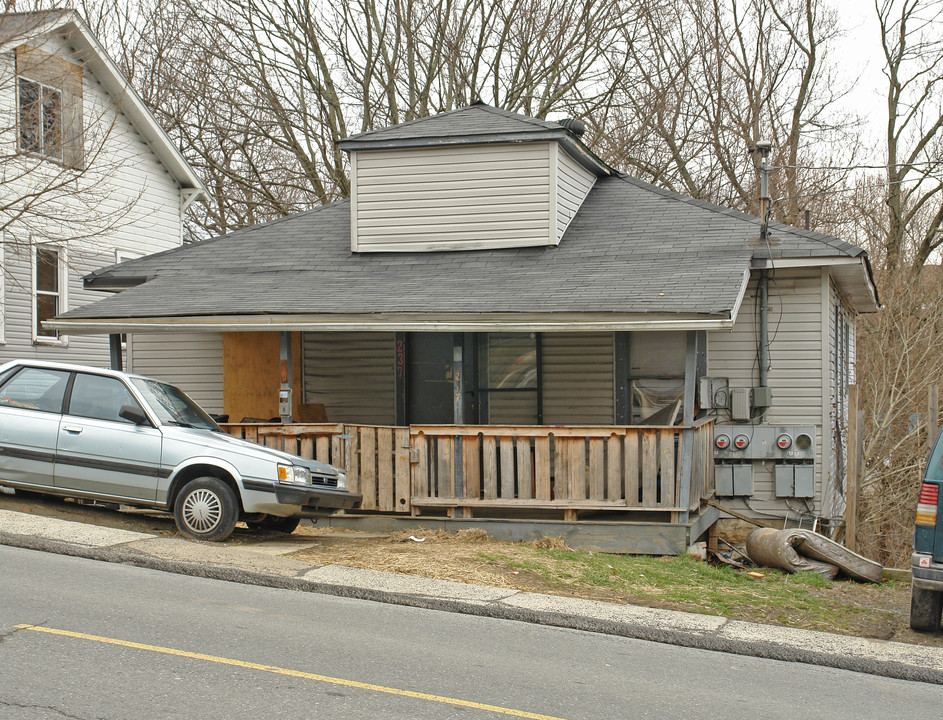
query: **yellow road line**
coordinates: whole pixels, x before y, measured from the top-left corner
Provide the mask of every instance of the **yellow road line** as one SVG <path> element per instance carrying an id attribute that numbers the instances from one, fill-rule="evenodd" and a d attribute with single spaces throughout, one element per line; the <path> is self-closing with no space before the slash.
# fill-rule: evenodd
<path id="1" fill-rule="evenodd" d="M 564 720 L 552 716 L 448 697 L 389 687 L 272 666 L 205 654 L 93 635 L 34 625 L 20 624 L 15 628 L 86 640 L 107 644 L 193 659 L 311 680 L 348 687 L 476 709 L 532 720 Z"/>

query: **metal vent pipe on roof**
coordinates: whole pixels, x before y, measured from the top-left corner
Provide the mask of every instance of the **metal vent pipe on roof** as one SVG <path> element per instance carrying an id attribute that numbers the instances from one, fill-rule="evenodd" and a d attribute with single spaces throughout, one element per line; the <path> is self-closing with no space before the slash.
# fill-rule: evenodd
<path id="1" fill-rule="evenodd" d="M 559 121 L 558 124 L 569 131 L 578 138 L 580 138 L 586 133 L 586 125 L 581 120 L 574 118 L 566 118 Z"/>

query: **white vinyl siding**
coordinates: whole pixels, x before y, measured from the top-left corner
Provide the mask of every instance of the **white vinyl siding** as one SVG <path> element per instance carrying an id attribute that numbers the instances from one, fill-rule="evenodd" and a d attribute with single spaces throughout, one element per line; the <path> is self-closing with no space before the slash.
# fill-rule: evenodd
<path id="1" fill-rule="evenodd" d="M 843 511 L 846 482 L 847 455 L 848 387 L 855 383 L 855 321 L 853 313 L 842 300 L 833 282 L 827 279 L 826 284 L 829 296 L 827 326 L 828 330 L 828 366 L 826 372 L 828 392 L 828 421 L 827 430 L 831 451 L 827 457 L 826 504 L 832 514 Z"/>
<path id="2" fill-rule="evenodd" d="M 328 421 L 385 425 L 395 425 L 395 338 L 393 333 L 319 332 L 304 332 L 302 336 L 304 403 L 324 405 Z"/>
<path id="3" fill-rule="evenodd" d="M 43 44 L 43 52 L 60 54 L 76 66 L 82 66 L 84 137 L 86 159 L 92 163 L 81 181 L 89 189 L 81 198 L 67 193 L 60 198 L 61 208 L 47 218 L 31 217 L 10 227 L 4 254 L 4 316 L 5 345 L 0 345 L 0 361 L 17 358 L 57 360 L 103 367 L 109 364 L 108 336 L 71 335 L 66 343 L 33 340 L 32 279 L 29 239 L 68 246 L 67 280 L 62 284 L 70 309 L 105 298 L 104 294 L 84 290 L 81 277 L 97 269 L 114 264 L 117 253 L 140 256 L 180 246 L 183 237 L 179 186 L 120 109 L 123 99 L 108 97 L 89 68 L 59 39 Z M 35 190 L 38 183 L 53 182 L 61 166 L 47 161 L 3 185 L 3 197 L 8 203 Z M 16 108 L 15 64 L 13 52 L 0 55 L 0 102 L 11 114 Z M 15 123 L 9 124 L 0 137 L 11 149 L 17 146 Z M 68 218 L 68 222 L 53 222 L 53 216 Z M 101 232 L 93 231 L 100 224 Z"/>
<path id="4" fill-rule="evenodd" d="M 823 478 L 823 387 L 827 378 L 823 355 L 823 304 L 829 300 L 823 295 L 822 270 L 816 269 L 777 271 L 769 286 L 770 313 L 769 318 L 770 355 L 769 384 L 772 391 L 772 403 L 763 422 L 767 424 L 811 425 L 815 427 L 815 497 L 810 503 L 820 508 Z M 730 387 L 752 388 L 758 384 L 757 354 L 757 335 L 759 326 L 757 292 L 757 274 L 751 280 L 733 331 L 716 331 L 708 333 L 708 375 L 729 378 Z M 750 505 L 757 511 L 783 513 L 783 501 L 775 497 L 772 466 L 754 463 L 754 495 Z M 726 415 L 720 410 L 718 421 L 727 421 Z M 794 500 L 795 509 L 803 503 Z"/>
<path id="5" fill-rule="evenodd" d="M 32 282 L 34 244 L 10 240 L 4 250 L 5 314 L 6 345 L 0 345 L 0 362 L 20 358 L 72 362 L 107 368 L 110 362 L 108 337 L 103 335 L 69 335 L 67 344 L 53 338 L 45 338 L 35 343 L 33 337 L 34 320 Z M 63 272 L 67 286 L 68 306 L 72 308 L 103 298 L 102 294 L 88 291 L 83 288 L 82 277 L 96 268 L 112 263 L 115 255 L 75 253 L 71 242 L 69 246 L 68 265 Z"/>
<path id="6" fill-rule="evenodd" d="M 612 425 L 615 420 L 614 393 L 614 342 L 612 333 L 577 333 L 555 334 L 545 333 L 542 337 L 542 394 L 544 423 L 550 425 L 565 424 Z"/>
<path id="7" fill-rule="evenodd" d="M 581 165 L 565 151 L 561 147 L 557 152 L 556 175 L 556 243 L 560 241 L 569 224 L 595 183 L 595 175 Z"/>
<path id="8" fill-rule="evenodd" d="M 223 412 L 222 333 L 210 332 L 203 333 L 167 332 L 129 335 L 129 371 L 162 380 L 181 388 L 208 412 L 219 414 Z"/>
<path id="9" fill-rule="evenodd" d="M 551 208 L 550 142 L 374 151 L 355 151 L 352 155 L 352 250 L 357 251 L 436 251 L 550 245 L 554 236 L 555 208 Z"/>

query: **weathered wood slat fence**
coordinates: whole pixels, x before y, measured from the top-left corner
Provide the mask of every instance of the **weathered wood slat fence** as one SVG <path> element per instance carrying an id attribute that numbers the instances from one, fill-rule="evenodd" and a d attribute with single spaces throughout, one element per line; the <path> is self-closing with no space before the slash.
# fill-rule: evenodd
<path id="1" fill-rule="evenodd" d="M 264 445 L 346 468 L 351 489 L 363 494 L 362 510 L 418 514 L 425 508 L 446 508 L 450 514 L 458 507 L 468 514 L 482 508 L 514 508 L 564 511 L 564 518 L 575 519 L 580 510 L 661 511 L 676 515 L 696 510 L 713 492 L 712 420 L 704 420 L 687 427 L 576 427 L 430 426 L 388 427 L 336 424 L 292 425 L 224 424 L 226 432 Z"/>

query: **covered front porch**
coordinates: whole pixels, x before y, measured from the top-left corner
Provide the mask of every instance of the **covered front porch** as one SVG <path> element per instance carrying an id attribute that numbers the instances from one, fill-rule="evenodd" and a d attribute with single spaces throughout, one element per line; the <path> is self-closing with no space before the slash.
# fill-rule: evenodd
<path id="1" fill-rule="evenodd" d="M 241 438 L 346 468 L 351 489 L 364 495 L 360 510 L 328 520 L 331 525 L 362 529 L 481 527 L 500 538 L 521 539 L 549 534 L 565 536 L 572 545 L 623 552 L 682 554 L 716 520 L 716 511 L 705 504 L 713 495 L 713 418 L 696 419 L 695 390 L 697 377 L 704 372 L 705 331 L 668 331 L 664 332 L 526 333 L 344 333 L 236 332 L 223 334 L 224 398 L 230 421 L 223 429 Z"/>
<path id="2" fill-rule="evenodd" d="M 563 536 L 575 547 L 619 552 L 680 554 L 713 523 L 717 512 L 703 504 L 713 496 L 712 419 L 703 419 L 686 426 L 527 427 L 438 425 L 391 427 L 338 424 L 223 424 L 224 429 L 235 436 L 346 468 L 351 489 L 364 495 L 359 511 L 327 520 L 327 524 L 349 528 L 387 530 L 410 527 L 482 527 L 493 535 L 510 539 L 535 539 L 542 535 Z"/>

